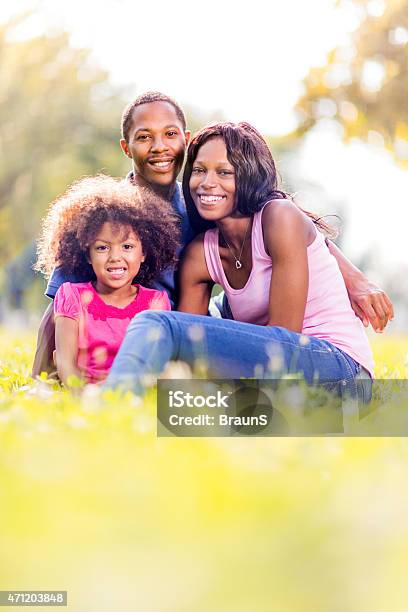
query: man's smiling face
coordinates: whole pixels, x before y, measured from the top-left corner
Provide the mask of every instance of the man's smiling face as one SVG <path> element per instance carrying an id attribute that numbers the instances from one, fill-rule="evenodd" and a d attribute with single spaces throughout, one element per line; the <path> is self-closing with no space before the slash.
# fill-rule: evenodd
<path id="1" fill-rule="evenodd" d="M 174 184 L 183 164 L 185 151 L 189 137 L 189 132 L 184 132 L 183 126 L 174 108 L 170 103 L 162 101 L 157 101 L 142 104 L 134 109 L 132 115 L 132 122 L 127 141 L 122 138 L 121 145 L 126 155 L 132 159 L 135 173 L 140 176 L 154 187 L 165 188 L 170 187 Z"/>

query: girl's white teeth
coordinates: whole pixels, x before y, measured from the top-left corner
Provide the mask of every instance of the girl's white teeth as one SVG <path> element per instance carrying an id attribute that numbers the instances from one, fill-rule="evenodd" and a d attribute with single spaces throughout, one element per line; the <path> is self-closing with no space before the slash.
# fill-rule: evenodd
<path id="1" fill-rule="evenodd" d="M 119 268 L 115 269 L 111 268 L 108 268 L 108 272 L 117 274 L 120 273 L 124 272 L 126 270 L 123 268 Z"/>

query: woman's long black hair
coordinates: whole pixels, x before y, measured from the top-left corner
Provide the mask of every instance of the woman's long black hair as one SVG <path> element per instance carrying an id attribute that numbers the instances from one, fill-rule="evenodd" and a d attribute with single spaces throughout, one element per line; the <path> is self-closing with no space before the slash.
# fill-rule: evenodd
<path id="1" fill-rule="evenodd" d="M 291 198 L 288 194 L 278 188 L 278 175 L 272 155 L 266 142 L 258 131 L 252 126 L 245 122 L 236 123 L 224 122 L 208 125 L 195 134 L 187 150 L 187 156 L 183 179 L 183 189 L 186 207 L 191 226 L 196 233 L 202 232 L 214 227 L 214 223 L 201 218 L 192 199 L 189 186 L 192 169 L 200 147 L 212 138 L 221 137 L 225 143 L 228 159 L 235 171 L 236 198 L 237 210 L 244 216 L 251 216 L 262 208 L 264 204 L 270 200 Z M 333 233 L 332 228 L 313 213 L 300 209 L 307 214 L 322 231 L 329 234 Z"/>

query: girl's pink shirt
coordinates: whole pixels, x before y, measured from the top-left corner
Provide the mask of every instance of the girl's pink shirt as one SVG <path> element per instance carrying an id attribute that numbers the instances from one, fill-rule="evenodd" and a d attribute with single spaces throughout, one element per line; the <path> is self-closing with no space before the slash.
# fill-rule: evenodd
<path id="1" fill-rule="evenodd" d="M 171 310 L 169 299 L 166 292 L 146 288 L 137 284 L 138 290 L 137 296 L 129 305 L 122 309 L 105 303 L 96 291 L 91 283 L 73 283 L 67 282 L 60 286 L 56 294 L 54 302 L 54 317 L 62 316 L 77 320 L 79 324 L 78 351 L 78 367 L 88 382 L 97 382 L 106 378 L 125 335 L 128 326 L 132 318 L 138 313 L 145 310 Z"/>

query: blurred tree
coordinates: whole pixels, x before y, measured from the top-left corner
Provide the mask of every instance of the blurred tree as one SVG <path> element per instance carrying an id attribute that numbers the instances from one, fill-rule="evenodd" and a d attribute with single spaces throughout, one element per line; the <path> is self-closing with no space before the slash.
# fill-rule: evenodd
<path id="1" fill-rule="evenodd" d="M 73 48 L 69 43 L 69 33 L 52 31 L 31 38 L 23 37 L 19 28 L 26 25 L 35 13 L 28 12 L 0 25 L 0 153 L 2 161 L 0 168 L 0 293 L 7 294 L 9 305 L 14 308 L 24 308 L 26 288 L 35 277 L 31 267 L 35 259 L 35 239 L 38 234 L 41 220 L 49 204 L 75 180 L 83 176 L 103 171 L 115 176 L 125 175 L 130 170 L 130 163 L 121 152 L 119 146 L 121 114 L 127 102 L 141 93 L 133 88 L 114 88 L 110 82 L 108 74 L 91 60 L 90 50 Z M 199 113 L 195 108 L 187 108 L 188 125 L 194 131 L 211 120 L 222 119 L 220 112 L 211 117 Z M 39 301 L 42 291 L 40 287 L 37 292 Z"/>
<path id="2" fill-rule="evenodd" d="M 299 136 L 310 128 L 321 118 L 333 118 L 343 126 L 345 138 L 358 137 L 373 143 L 378 143 L 390 149 L 399 163 L 408 167 L 408 0 L 338 0 L 337 5 L 352 5 L 360 18 L 360 24 L 353 34 L 349 45 L 334 49 L 328 56 L 326 66 L 311 69 L 304 82 L 305 92 L 297 106 L 300 119 Z"/>
<path id="3" fill-rule="evenodd" d="M 89 51 L 70 47 L 67 33 L 56 33 L 23 40 L 18 39 L 13 35 L 20 22 L 16 20 L 0 26 L 0 64 L 1 70 L 0 93 L 0 151 L 2 162 L 0 170 L 0 262 L 4 262 L 19 251 L 36 236 L 42 216 L 48 204 L 74 180 L 86 174 L 104 171 L 121 176 L 129 166 L 119 153 L 118 145 L 120 118 L 125 101 L 122 90 L 116 90 L 109 84 L 107 73 L 90 61 Z"/>

